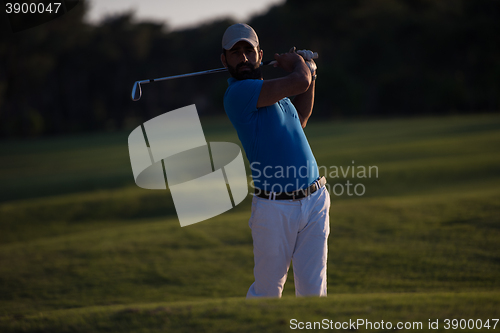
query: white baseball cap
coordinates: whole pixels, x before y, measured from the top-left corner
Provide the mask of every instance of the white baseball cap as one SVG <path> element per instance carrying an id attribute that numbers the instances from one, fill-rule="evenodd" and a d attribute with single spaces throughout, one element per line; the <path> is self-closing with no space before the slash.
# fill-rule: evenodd
<path id="1" fill-rule="evenodd" d="M 227 28 L 223 36 L 222 41 L 222 47 L 226 50 L 231 49 L 237 42 L 241 41 L 245 41 L 252 45 L 253 47 L 257 47 L 259 45 L 259 41 L 256 33 L 253 28 L 246 24 L 242 23 L 237 23 Z"/>

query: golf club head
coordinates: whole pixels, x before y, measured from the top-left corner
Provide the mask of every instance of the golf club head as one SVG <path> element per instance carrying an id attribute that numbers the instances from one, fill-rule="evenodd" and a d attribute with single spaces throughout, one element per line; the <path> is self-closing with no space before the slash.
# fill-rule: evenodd
<path id="1" fill-rule="evenodd" d="M 131 97 L 133 101 L 138 101 L 141 97 L 142 96 L 142 92 L 141 85 L 139 81 L 136 81 L 133 86 Z"/>

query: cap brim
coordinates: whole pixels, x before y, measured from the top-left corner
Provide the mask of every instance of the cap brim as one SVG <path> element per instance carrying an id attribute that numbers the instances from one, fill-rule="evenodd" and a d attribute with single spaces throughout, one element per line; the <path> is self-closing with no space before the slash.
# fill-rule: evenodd
<path id="1" fill-rule="evenodd" d="M 258 46 L 258 44 L 254 41 L 251 40 L 247 38 L 238 38 L 226 43 L 223 47 L 224 49 L 229 50 L 237 43 L 240 41 L 245 41 L 247 42 L 254 47 Z"/>

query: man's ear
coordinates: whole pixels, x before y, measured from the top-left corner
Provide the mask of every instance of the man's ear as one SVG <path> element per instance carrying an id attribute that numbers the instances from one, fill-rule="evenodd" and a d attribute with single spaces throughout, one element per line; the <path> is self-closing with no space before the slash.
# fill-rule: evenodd
<path id="1" fill-rule="evenodd" d="M 259 59 L 260 57 L 259 61 L 262 62 L 263 58 L 263 52 L 262 48 L 259 52 Z"/>
<path id="2" fill-rule="evenodd" d="M 227 64 L 225 56 L 222 52 L 221 54 L 221 61 L 224 67 L 226 68 L 228 67 Z"/>

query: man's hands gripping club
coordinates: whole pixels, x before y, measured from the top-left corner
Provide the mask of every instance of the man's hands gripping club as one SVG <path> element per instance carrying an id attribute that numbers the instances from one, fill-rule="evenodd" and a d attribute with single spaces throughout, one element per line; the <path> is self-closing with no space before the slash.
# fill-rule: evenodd
<path id="1" fill-rule="evenodd" d="M 291 69 L 289 65 L 294 65 L 287 62 L 291 61 L 293 63 L 293 59 L 297 60 L 295 56 L 290 56 L 290 54 L 296 54 L 300 55 L 310 70 L 312 76 L 316 75 L 317 66 L 313 59 L 318 58 L 318 53 L 310 50 L 298 50 L 297 52 L 295 47 L 292 47 L 288 53 L 280 54 L 275 54 L 276 64 L 275 62 L 274 67 L 281 67 L 289 72 L 293 72 L 293 66 Z"/>

